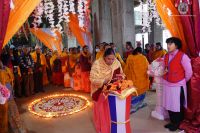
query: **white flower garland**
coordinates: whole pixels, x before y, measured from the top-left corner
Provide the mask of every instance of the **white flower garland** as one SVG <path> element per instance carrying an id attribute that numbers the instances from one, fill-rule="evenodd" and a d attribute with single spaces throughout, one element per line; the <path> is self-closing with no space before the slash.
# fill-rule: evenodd
<path id="1" fill-rule="evenodd" d="M 82 28 L 84 25 L 84 16 L 85 8 L 85 4 L 84 0 L 78 0 L 78 12 L 79 26 Z"/>
<path id="2" fill-rule="evenodd" d="M 36 8 L 34 11 L 34 15 L 32 16 L 34 16 L 34 20 L 32 24 L 33 24 L 34 28 L 38 27 L 42 22 L 42 15 L 44 11 L 44 10 L 43 6 L 44 8 L 42 1 Z"/>
<path id="3" fill-rule="evenodd" d="M 75 7 L 74 0 L 69 0 L 70 10 L 69 10 L 72 14 L 76 14 L 75 9 Z"/>
<path id="4" fill-rule="evenodd" d="M 54 2 L 51 0 L 43 0 L 36 9 L 34 13 L 34 19 L 33 23 L 34 27 L 38 27 L 38 25 L 40 25 L 42 21 L 42 19 L 41 19 L 44 12 L 44 15 L 47 19 L 52 29 L 56 29 L 56 28 L 62 33 L 63 31 L 62 22 L 68 23 L 70 22 L 69 13 L 78 14 L 79 25 L 81 28 L 84 27 L 85 23 L 85 17 L 89 14 L 87 14 L 89 7 L 89 1 L 87 0 L 78 0 L 78 2 L 77 13 L 76 13 L 75 6 L 75 0 L 57 0 L 57 5 L 54 5 Z M 58 10 L 58 22 L 59 23 L 55 24 L 54 13 L 56 7 Z"/>
<path id="5" fill-rule="evenodd" d="M 64 19 L 63 14 L 63 0 L 57 0 L 58 4 L 58 22 L 56 26 L 55 26 L 58 30 L 61 34 L 63 31 L 63 29 L 61 23 L 62 23 Z"/>
<path id="6" fill-rule="evenodd" d="M 63 7 L 63 14 L 64 20 L 66 23 L 70 22 L 69 17 L 69 1 L 64 0 L 63 3 L 64 4 Z"/>
<path id="7" fill-rule="evenodd" d="M 144 10 L 142 10 L 142 20 L 143 20 L 142 24 L 143 28 L 142 26 L 142 31 L 143 33 L 147 31 L 146 30 L 149 32 L 151 32 L 151 23 L 154 19 L 156 23 L 156 24 L 163 27 L 163 24 L 161 20 L 157 11 L 155 2 L 152 0 L 147 0 L 147 4 L 148 10 L 146 15 L 144 12 Z M 142 6 L 143 8 L 144 4 L 142 1 L 143 0 L 140 0 L 140 6 Z"/>
<path id="8" fill-rule="evenodd" d="M 44 7 L 45 11 L 45 15 L 49 21 L 50 25 L 50 27 L 54 29 L 55 27 L 54 23 L 55 25 L 54 15 L 53 14 L 55 6 L 54 5 L 52 1 L 50 0 L 44 0 L 45 3 L 44 4 L 45 9 Z"/>

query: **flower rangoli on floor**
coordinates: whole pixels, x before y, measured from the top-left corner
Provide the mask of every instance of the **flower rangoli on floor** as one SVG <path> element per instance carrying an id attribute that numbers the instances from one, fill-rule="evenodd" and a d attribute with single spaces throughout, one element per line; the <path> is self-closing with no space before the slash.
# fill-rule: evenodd
<path id="1" fill-rule="evenodd" d="M 51 95 L 43 98 L 37 99 L 30 104 L 29 107 L 28 106 L 30 112 L 36 115 L 43 117 L 49 118 L 53 117 L 57 117 L 69 115 L 76 113 L 85 109 L 89 106 L 89 101 L 85 97 L 77 95 L 71 94 L 57 94 L 55 95 Z"/>

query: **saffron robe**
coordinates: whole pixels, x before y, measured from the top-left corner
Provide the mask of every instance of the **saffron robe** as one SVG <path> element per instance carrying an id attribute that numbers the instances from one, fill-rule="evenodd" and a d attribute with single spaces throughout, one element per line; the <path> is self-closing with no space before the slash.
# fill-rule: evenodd
<path id="1" fill-rule="evenodd" d="M 97 52 L 96 56 L 96 60 L 101 59 L 99 58 L 103 57 L 104 53 L 104 51 L 100 50 L 102 51 Z"/>
<path id="2" fill-rule="evenodd" d="M 149 88 L 149 77 L 147 73 L 148 69 L 148 66 L 149 64 L 145 56 L 141 54 L 137 54 L 139 55 L 129 55 L 128 59 L 127 60 L 126 65 L 124 69 L 124 72 L 128 80 L 132 80 L 133 81 L 133 85 L 137 88 L 138 94 L 139 95 L 140 95 L 146 92 Z"/>
<path id="3" fill-rule="evenodd" d="M 155 51 L 153 54 L 153 60 L 155 60 L 159 58 L 164 56 L 167 52 L 164 50 L 157 50 L 159 51 Z"/>
<path id="4" fill-rule="evenodd" d="M 118 60 L 121 64 L 122 68 L 124 68 L 125 64 L 125 63 L 122 58 L 120 54 L 118 53 L 115 54 L 115 55 Z"/>
<path id="5" fill-rule="evenodd" d="M 40 53 L 40 58 L 42 67 L 43 79 L 43 85 L 47 85 L 49 83 L 46 69 L 48 66 L 46 60 L 46 58 L 44 54 Z M 35 64 L 37 61 L 37 54 L 38 53 L 35 52 L 31 53 L 31 56 Z"/>

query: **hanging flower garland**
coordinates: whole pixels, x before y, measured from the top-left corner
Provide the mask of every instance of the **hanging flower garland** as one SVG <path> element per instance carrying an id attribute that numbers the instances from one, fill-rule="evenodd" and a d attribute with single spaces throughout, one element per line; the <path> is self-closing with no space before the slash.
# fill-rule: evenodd
<path id="1" fill-rule="evenodd" d="M 146 12 L 145 14 L 144 8 L 144 4 L 142 0 L 140 0 L 140 6 L 142 9 L 141 13 L 142 19 L 142 26 L 143 26 L 141 30 L 142 30 L 143 33 L 146 32 L 146 27 L 149 27 L 150 26 L 147 20 L 147 16 L 148 17 Z"/>
<path id="2" fill-rule="evenodd" d="M 44 11 L 44 7 L 43 9 L 44 6 L 42 2 L 36 7 L 36 9 L 34 11 L 34 16 L 33 14 L 34 18 L 33 25 L 35 28 L 39 26 L 42 22 L 42 15 Z"/>
<path id="3" fill-rule="evenodd" d="M 57 0 L 58 4 L 58 22 L 56 26 L 55 26 L 58 30 L 61 34 L 63 31 L 63 29 L 61 23 L 62 23 L 64 19 L 63 12 L 63 0 Z"/>
<path id="4" fill-rule="evenodd" d="M 70 22 L 69 13 L 76 14 L 78 15 L 79 25 L 82 29 L 85 26 L 89 25 L 89 20 L 90 12 L 89 8 L 90 4 L 90 0 L 78 0 L 77 3 L 78 4 L 74 4 L 77 2 L 74 0 L 57 0 L 56 2 L 57 4 L 51 0 L 43 0 L 37 8 L 34 13 L 34 19 L 33 23 L 34 27 L 38 27 L 42 22 L 42 18 L 41 20 L 43 14 L 47 19 L 50 25 L 50 26 L 53 30 L 57 28 L 60 33 L 63 33 L 63 28 L 62 24 L 63 22 L 67 23 Z M 55 18 L 58 19 L 58 23 L 57 20 L 55 23 Z M 76 9 L 75 7 L 76 5 L 77 7 Z M 57 11 L 57 13 L 54 12 Z M 76 10 L 77 9 L 77 12 Z"/>
<path id="5" fill-rule="evenodd" d="M 157 25 L 162 26 L 163 26 L 163 24 L 161 20 L 157 11 L 155 2 L 152 0 L 147 0 L 147 7 L 148 9 L 146 14 L 144 11 L 144 2 L 141 1 L 143 0 L 140 0 L 140 5 L 142 8 L 142 31 L 143 33 L 147 31 L 150 32 L 151 32 L 151 24 L 153 21 L 154 20 Z"/>
<path id="6" fill-rule="evenodd" d="M 55 27 L 54 23 L 55 25 L 54 14 L 53 14 L 55 6 L 54 5 L 52 1 L 50 0 L 44 0 L 44 6 L 45 12 L 44 12 L 46 17 L 47 17 L 48 20 L 50 24 L 50 27 L 54 29 Z"/>
<path id="7" fill-rule="evenodd" d="M 69 6 L 69 1 L 63 1 L 63 14 L 64 20 L 66 23 L 70 22 L 69 17 L 69 8 L 70 4 Z"/>
<path id="8" fill-rule="evenodd" d="M 85 4 L 84 0 L 78 0 L 78 12 L 79 26 L 82 28 L 84 25 L 84 16 L 85 8 Z"/>
<path id="9" fill-rule="evenodd" d="M 69 10 L 72 14 L 76 14 L 75 9 L 75 7 L 74 0 L 69 0 L 70 9 Z"/>
<path id="10" fill-rule="evenodd" d="M 90 4 L 91 0 L 89 0 L 85 1 L 87 0 L 83 1 L 86 2 L 84 4 L 85 6 L 84 10 L 85 8 L 85 26 L 89 31 L 90 23 L 90 17 L 91 11 L 90 10 L 90 6 L 91 2 Z"/>

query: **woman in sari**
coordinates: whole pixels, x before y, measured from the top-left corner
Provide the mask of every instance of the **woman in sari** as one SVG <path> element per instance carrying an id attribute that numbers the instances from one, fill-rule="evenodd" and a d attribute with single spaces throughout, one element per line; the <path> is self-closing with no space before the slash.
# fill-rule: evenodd
<path id="1" fill-rule="evenodd" d="M 102 92 L 102 87 L 106 84 L 107 84 L 112 80 L 115 70 L 120 70 L 120 74 L 115 75 L 118 79 L 122 79 L 124 76 L 120 62 L 116 59 L 114 50 L 112 48 L 108 48 L 105 52 L 103 57 L 95 61 L 93 65 L 92 66 L 90 74 L 91 87 L 91 91 L 92 97 L 94 101 L 94 122 L 97 133 L 110 133 L 110 118 L 108 101 L 105 96 Z"/>
<path id="2" fill-rule="evenodd" d="M 91 55 L 89 51 L 88 46 L 85 46 L 84 45 L 83 50 L 80 57 L 81 74 L 81 87 L 84 91 L 85 92 L 90 92 L 90 82 L 89 77 L 91 68 L 92 60 Z"/>

